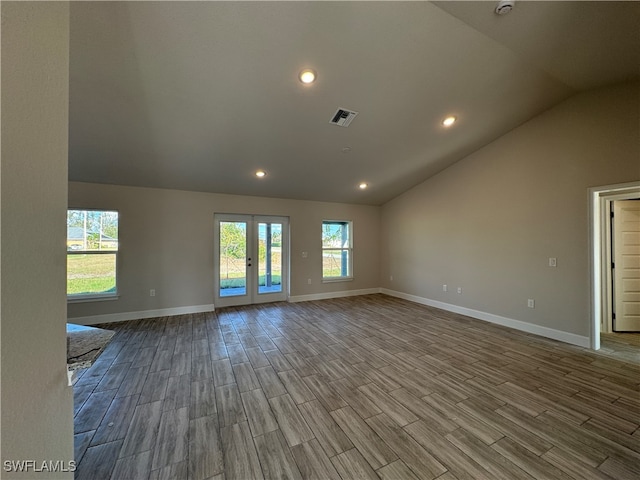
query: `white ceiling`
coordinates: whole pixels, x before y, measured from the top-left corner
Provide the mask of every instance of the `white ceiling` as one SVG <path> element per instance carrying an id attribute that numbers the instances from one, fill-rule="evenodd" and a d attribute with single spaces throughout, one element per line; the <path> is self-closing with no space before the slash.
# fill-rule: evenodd
<path id="1" fill-rule="evenodd" d="M 511 14 L 501 17 L 493 13 L 496 2 L 176 2 L 71 2 L 69 176 L 70 180 L 288 198 L 380 205 L 580 90 L 640 78 L 640 2 L 517 2 Z M 360 112 L 348 129 L 328 124 L 337 107 Z M 309 87 L 298 82 L 297 73 L 307 66 L 318 71 L 318 80 Z M 447 130 L 439 123 L 448 113 L 458 116 L 458 122 Z M 262 180 L 253 175 L 258 168 L 269 172 Z M 364 192 L 356 187 L 363 180 L 371 185 Z"/>

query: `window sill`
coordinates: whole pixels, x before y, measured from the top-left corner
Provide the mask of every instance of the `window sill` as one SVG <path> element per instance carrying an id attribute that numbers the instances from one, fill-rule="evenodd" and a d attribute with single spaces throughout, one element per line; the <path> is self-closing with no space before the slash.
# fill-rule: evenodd
<path id="1" fill-rule="evenodd" d="M 353 281 L 353 277 L 333 277 L 331 278 L 324 278 L 322 279 L 322 283 L 329 283 L 344 282 L 348 282 Z"/>
<path id="2" fill-rule="evenodd" d="M 114 294 L 107 295 L 91 295 L 67 296 L 67 304 L 83 303 L 94 302 L 107 301 L 118 300 L 120 295 Z"/>

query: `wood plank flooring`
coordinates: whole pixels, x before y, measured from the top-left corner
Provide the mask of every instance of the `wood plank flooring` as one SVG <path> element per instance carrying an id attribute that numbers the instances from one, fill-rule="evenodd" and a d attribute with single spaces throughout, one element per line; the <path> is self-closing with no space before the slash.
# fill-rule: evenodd
<path id="1" fill-rule="evenodd" d="M 608 356 L 633 363 L 640 364 L 640 333 L 601 333 L 601 348 L 598 352 Z"/>
<path id="2" fill-rule="evenodd" d="M 77 479 L 263 479 L 436 479 L 640 479 L 640 367 L 629 352 L 621 359 L 383 295 L 364 296 L 293 304 L 281 303 L 226 309 L 208 313 L 150 319 L 104 325 L 118 333 L 94 366 L 83 372 L 74 388 Z"/>

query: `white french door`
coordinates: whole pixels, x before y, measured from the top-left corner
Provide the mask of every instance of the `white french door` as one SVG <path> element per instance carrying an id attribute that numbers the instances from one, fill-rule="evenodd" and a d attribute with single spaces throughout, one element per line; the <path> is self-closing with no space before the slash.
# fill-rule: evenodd
<path id="1" fill-rule="evenodd" d="M 214 214 L 215 232 L 214 236 L 215 282 L 215 306 L 220 307 L 280 301 L 286 300 L 288 289 L 288 217 L 227 214 Z"/>

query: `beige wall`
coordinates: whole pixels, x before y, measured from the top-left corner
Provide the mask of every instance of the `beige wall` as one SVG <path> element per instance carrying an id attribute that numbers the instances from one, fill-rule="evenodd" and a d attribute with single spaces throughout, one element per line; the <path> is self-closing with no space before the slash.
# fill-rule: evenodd
<path id="1" fill-rule="evenodd" d="M 67 189 L 69 26 L 69 5 L 64 3 L 2 2 L 2 66 L 1 229 L 2 233 L 1 256 L 1 426 L 2 478 L 73 478 L 73 473 L 31 472 L 15 474 L 5 472 L 5 461 L 35 460 L 41 470 L 43 461 L 61 461 L 66 469 L 73 458 L 73 419 L 72 389 L 66 384 L 65 222 Z"/>
<path id="2" fill-rule="evenodd" d="M 588 188 L 640 179 L 639 84 L 628 84 L 577 95 L 509 133 L 380 208 L 375 207 L 79 183 L 69 184 L 69 207 L 117 209 L 121 212 L 120 300 L 69 305 L 69 318 L 213 304 L 213 213 L 250 213 L 291 217 L 291 295 L 295 297 L 380 288 L 585 337 L 589 336 Z M 319 223 L 326 218 L 354 220 L 355 281 L 342 283 L 321 284 Z M 558 258 L 557 268 L 548 267 L 549 256 Z M 527 308 L 528 298 L 535 299 L 535 309 Z M 150 288 L 156 288 L 157 297 L 149 297 Z M 309 251 L 308 259 L 302 258 L 301 251 Z M 442 284 L 448 284 L 449 292 L 442 292 Z"/>
<path id="3" fill-rule="evenodd" d="M 589 336 L 589 234 L 588 187 L 640 180 L 640 119 L 639 84 L 629 84 L 577 95 L 519 127 L 387 204 L 382 209 L 381 282 L 382 288 L 583 336 Z M 557 257 L 557 268 L 548 267 L 548 257 Z M 535 300 L 535 309 L 526 308 L 530 298 Z M 449 292 L 443 292 L 442 284 L 448 284 Z M 457 287 L 462 287 L 463 294 L 456 294 Z"/>
<path id="4" fill-rule="evenodd" d="M 290 217 L 291 247 L 291 268 L 290 290 L 292 297 L 375 288 L 379 287 L 379 207 L 265 198 L 71 182 L 69 186 L 69 206 L 73 208 L 117 209 L 120 213 L 120 258 L 118 284 L 120 298 L 115 301 L 69 304 L 69 318 L 212 304 L 214 275 L 213 242 L 213 213 L 241 213 L 285 216 Z M 321 223 L 323 219 L 354 221 L 354 280 L 349 282 L 321 283 Z M 148 291 L 153 288 L 157 295 L 151 298 Z M 308 258 L 302 258 L 302 251 L 308 252 Z M 311 286 L 306 282 L 309 277 L 313 280 Z"/>

